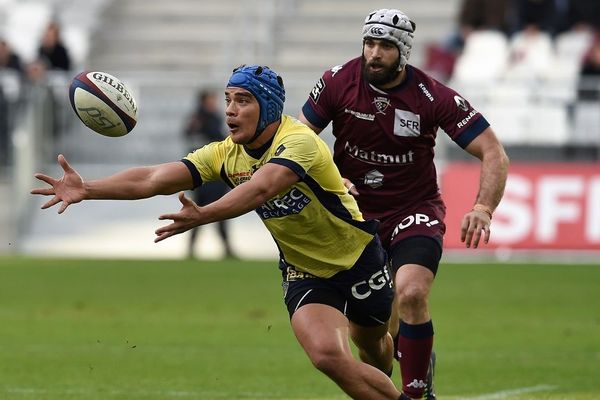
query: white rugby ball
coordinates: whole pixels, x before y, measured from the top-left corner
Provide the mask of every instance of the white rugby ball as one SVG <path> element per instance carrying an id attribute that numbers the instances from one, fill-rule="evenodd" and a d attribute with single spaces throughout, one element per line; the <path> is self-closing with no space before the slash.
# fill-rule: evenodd
<path id="1" fill-rule="evenodd" d="M 79 74 L 72 80 L 69 90 L 70 103 L 80 120 L 89 128 L 105 136 L 114 137 L 124 136 L 132 130 L 137 122 L 137 104 L 133 96 L 123 82 L 111 75 L 104 72 L 94 71 L 86 71 Z"/>

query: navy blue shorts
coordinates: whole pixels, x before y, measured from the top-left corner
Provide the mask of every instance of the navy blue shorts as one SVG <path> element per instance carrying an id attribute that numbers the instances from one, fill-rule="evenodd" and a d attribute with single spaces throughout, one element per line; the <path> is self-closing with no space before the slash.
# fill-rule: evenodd
<path id="1" fill-rule="evenodd" d="M 297 271 L 289 265 L 281 265 L 283 276 L 284 299 L 291 319 L 295 311 L 303 305 L 314 303 L 328 305 L 337 309 L 341 312 L 352 322 L 361 326 L 377 326 L 385 324 L 390 317 L 393 298 L 393 292 L 391 276 L 386 264 L 387 258 L 378 236 L 373 239 L 367 246 L 355 264 L 351 269 L 339 272 L 330 278 L 321 278 Z"/>

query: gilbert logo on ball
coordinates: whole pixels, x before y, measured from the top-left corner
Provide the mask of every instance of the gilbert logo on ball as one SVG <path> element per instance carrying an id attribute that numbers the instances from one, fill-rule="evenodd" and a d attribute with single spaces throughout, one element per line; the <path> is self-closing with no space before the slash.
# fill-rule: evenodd
<path id="1" fill-rule="evenodd" d="M 96 71 L 86 71 L 79 74 L 72 80 L 69 90 L 70 103 L 80 120 L 88 127 L 96 132 L 109 137 L 117 137 L 126 135 L 133 129 L 137 121 L 137 107 L 136 102 L 131 93 L 119 79 L 107 73 Z"/>

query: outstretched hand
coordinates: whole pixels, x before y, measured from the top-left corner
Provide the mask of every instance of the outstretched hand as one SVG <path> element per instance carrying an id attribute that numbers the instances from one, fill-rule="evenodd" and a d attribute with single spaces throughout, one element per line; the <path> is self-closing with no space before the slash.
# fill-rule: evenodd
<path id="1" fill-rule="evenodd" d="M 201 208 L 197 205 L 182 192 L 180 192 L 178 197 L 182 205 L 182 207 L 178 213 L 160 215 L 159 220 L 170 220 L 174 221 L 170 224 L 160 228 L 155 231 L 156 236 L 154 242 L 157 243 L 174 235 L 182 233 L 205 223 L 201 219 Z"/>
<path id="2" fill-rule="evenodd" d="M 58 212 L 59 214 L 63 213 L 70 204 L 74 204 L 82 201 L 85 197 L 85 192 L 83 180 L 79 174 L 71 167 L 64 156 L 61 153 L 58 157 L 58 162 L 64 172 L 63 176 L 59 180 L 44 174 L 36 173 L 34 177 L 50 185 L 50 188 L 38 188 L 31 190 L 31 194 L 50 196 L 55 196 L 50 200 L 41 206 L 43 210 L 62 202 Z"/>
<path id="3" fill-rule="evenodd" d="M 464 215 L 461 225 L 461 242 L 465 243 L 467 248 L 471 247 L 477 248 L 480 242 L 482 235 L 482 230 L 484 234 L 483 237 L 485 245 L 489 242 L 490 236 L 491 217 L 485 212 L 476 210 L 472 210 Z"/>

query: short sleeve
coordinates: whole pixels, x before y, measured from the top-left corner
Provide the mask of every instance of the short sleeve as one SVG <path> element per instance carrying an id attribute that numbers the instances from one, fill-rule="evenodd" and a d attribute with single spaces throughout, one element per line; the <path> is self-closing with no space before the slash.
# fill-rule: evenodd
<path id="1" fill-rule="evenodd" d="M 268 162 L 286 166 L 292 170 L 299 176 L 303 178 L 313 165 L 318 158 L 319 149 L 316 141 L 317 137 L 312 133 L 302 133 L 288 135 L 278 144 L 273 156 Z"/>
<path id="2" fill-rule="evenodd" d="M 316 83 L 312 90 L 310 91 L 309 96 L 302 109 L 302 111 L 306 119 L 313 125 L 319 128 L 324 129 L 335 116 L 335 105 L 334 101 L 336 97 L 334 85 L 332 79 L 332 72 L 328 69 Z"/>
<path id="3" fill-rule="evenodd" d="M 469 143 L 490 126 L 488 122 L 479 111 L 475 110 L 470 103 L 455 91 L 445 86 L 440 85 L 443 89 L 440 97 L 442 101 L 438 104 L 437 111 L 437 119 L 440 126 L 453 141 L 464 149 Z"/>
<path id="4" fill-rule="evenodd" d="M 194 188 L 202 184 L 203 182 L 216 181 L 221 179 L 220 173 L 224 160 L 226 149 L 226 141 L 221 141 L 208 144 L 184 157 L 182 160 L 190 170 L 194 179 Z"/>

